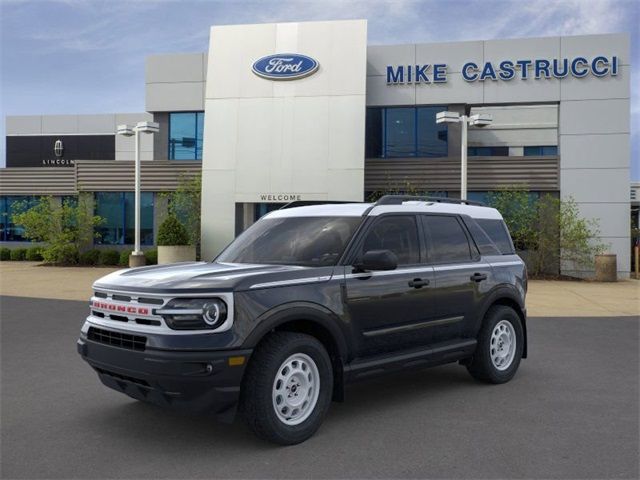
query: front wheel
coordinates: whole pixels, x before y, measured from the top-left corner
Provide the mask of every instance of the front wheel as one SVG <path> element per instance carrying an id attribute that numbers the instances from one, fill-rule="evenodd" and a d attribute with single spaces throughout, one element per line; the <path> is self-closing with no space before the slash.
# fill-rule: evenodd
<path id="1" fill-rule="evenodd" d="M 523 351 L 524 341 L 523 328 L 519 315 L 510 307 L 500 305 L 489 308 L 480 331 L 476 351 L 467 367 L 470 374 L 476 379 L 490 383 L 498 384 L 507 382 L 514 376 L 519 366 Z"/>
<path id="2" fill-rule="evenodd" d="M 259 437 L 278 444 L 287 445 L 300 443 L 312 436 L 319 427 L 327 411 L 332 398 L 333 374 L 330 358 L 322 344 L 315 338 L 306 334 L 290 332 L 276 332 L 271 334 L 260 343 L 252 357 L 243 382 L 241 404 L 243 414 L 249 426 Z"/>

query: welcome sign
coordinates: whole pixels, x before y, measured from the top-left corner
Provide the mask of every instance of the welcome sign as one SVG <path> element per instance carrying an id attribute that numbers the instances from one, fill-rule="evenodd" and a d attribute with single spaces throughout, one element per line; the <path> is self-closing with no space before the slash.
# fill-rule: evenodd
<path id="1" fill-rule="evenodd" d="M 588 58 L 580 56 L 572 58 L 552 59 L 523 59 L 513 60 L 509 59 L 498 62 L 486 62 L 482 64 L 470 61 L 463 64 L 460 70 L 465 81 L 469 82 L 484 81 L 500 81 L 559 78 L 570 76 L 577 78 L 583 78 L 589 76 L 601 77 L 617 75 L 619 70 L 619 58 L 615 56 L 608 57 L 600 55 L 592 58 Z M 388 65 L 386 69 L 386 80 L 388 85 L 409 84 L 420 84 L 443 83 L 447 82 L 448 64 Z"/>

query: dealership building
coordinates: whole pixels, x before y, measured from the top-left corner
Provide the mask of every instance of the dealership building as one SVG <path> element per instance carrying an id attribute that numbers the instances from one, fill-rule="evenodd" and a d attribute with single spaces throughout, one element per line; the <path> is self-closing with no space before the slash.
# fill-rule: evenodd
<path id="1" fill-rule="evenodd" d="M 150 56 L 146 62 L 146 112 L 122 114 L 11 116 L 6 119 L 7 168 L 0 170 L 2 242 L 7 246 L 23 241 L 21 228 L 10 221 L 14 202 L 45 194 L 61 198 L 86 193 L 106 223 L 101 227 L 99 244 L 126 246 L 133 240 L 133 138 L 115 135 L 117 124 L 158 121 L 160 133 L 141 136 L 142 182 L 142 244 L 153 245 L 160 217 L 167 211 L 163 193 L 175 189 L 182 177 L 202 173 L 202 256 L 209 259 L 264 213 L 292 201 L 362 201 L 379 192 L 419 192 L 437 196 L 460 197 L 461 126 L 435 122 L 438 111 L 491 115 L 492 123 L 482 128 L 471 126 L 468 132 L 468 199 L 483 201 L 492 190 L 514 186 L 529 190 L 534 199 L 546 193 L 575 199 L 583 217 L 598 219 L 601 239 L 617 257 L 619 277 L 630 276 L 630 42 L 627 34 L 616 34 L 397 45 L 367 45 L 367 24 L 365 20 L 218 26 L 211 27 L 209 52 Z"/>

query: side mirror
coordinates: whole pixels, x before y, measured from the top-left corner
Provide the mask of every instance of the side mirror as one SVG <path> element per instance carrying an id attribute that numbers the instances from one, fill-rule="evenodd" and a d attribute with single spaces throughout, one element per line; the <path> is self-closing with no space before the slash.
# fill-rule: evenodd
<path id="1" fill-rule="evenodd" d="M 364 253 L 360 262 L 356 266 L 357 269 L 363 271 L 383 271 L 396 269 L 398 264 L 398 258 L 391 250 L 371 250 Z"/>

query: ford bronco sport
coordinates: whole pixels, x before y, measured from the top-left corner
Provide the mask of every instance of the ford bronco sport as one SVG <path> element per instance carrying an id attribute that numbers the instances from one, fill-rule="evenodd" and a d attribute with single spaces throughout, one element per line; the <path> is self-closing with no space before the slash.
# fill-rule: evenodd
<path id="1" fill-rule="evenodd" d="M 458 362 L 477 380 L 498 384 L 511 380 L 527 350 L 525 296 L 527 285 L 525 265 L 516 254 L 500 212 L 471 202 L 423 197 L 385 196 L 374 204 L 288 205 L 263 217 L 232 242 L 213 262 L 183 263 L 121 270 L 103 277 L 94 283 L 89 313 L 77 342 L 78 352 L 91 366 L 105 385 L 141 401 L 199 412 L 213 412 L 223 420 L 232 421 L 238 408 L 255 434 L 282 445 L 306 441 L 319 427 L 332 401 L 343 401 L 347 383 L 387 372 Z"/>

